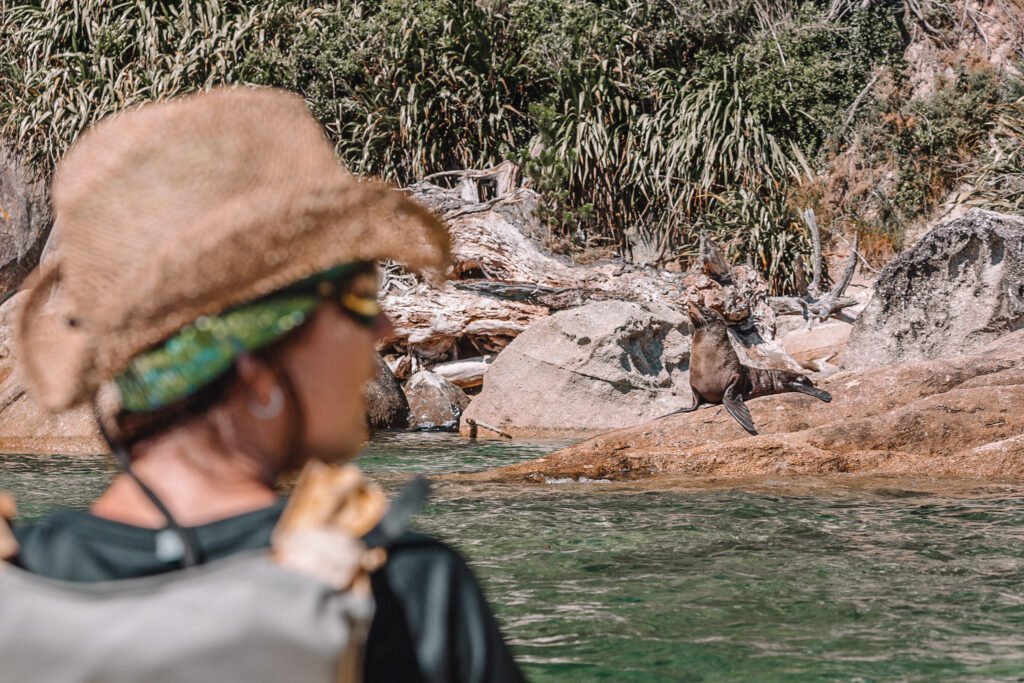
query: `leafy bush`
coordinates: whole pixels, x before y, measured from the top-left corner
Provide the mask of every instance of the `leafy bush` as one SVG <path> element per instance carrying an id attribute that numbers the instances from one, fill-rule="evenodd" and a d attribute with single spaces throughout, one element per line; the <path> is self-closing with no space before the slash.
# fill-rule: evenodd
<path id="1" fill-rule="evenodd" d="M 896 148 L 904 166 L 896 204 L 925 207 L 949 178 L 923 175 L 923 163 L 967 151 L 974 142 L 962 133 L 968 128 L 984 129 L 992 100 L 985 84 L 955 89 L 911 131 L 865 125 L 872 114 L 915 115 L 906 103 L 875 103 L 866 88 L 879 65 L 898 72 L 906 31 L 900 4 L 808 0 L 338 0 L 230 0 L 153 3 L 136 0 L 28 0 L 9 5 L 0 19 L 0 133 L 30 149 L 41 169 L 50 167 L 84 127 L 102 116 L 150 99 L 169 97 L 224 82 L 282 86 L 303 94 L 351 170 L 405 185 L 433 172 L 490 165 L 507 158 L 517 159 L 543 196 L 542 208 L 554 241 L 572 249 L 612 245 L 625 254 L 645 243 L 664 260 L 689 258 L 701 232 L 710 232 L 740 260 L 756 262 L 777 290 L 791 287 L 794 256 L 807 250 L 807 238 L 796 216 L 805 199 L 795 181 L 824 164 L 854 131 L 870 140 L 870 153 Z M 971 109 L 954 121 L 957 108 Z"/>
<path id="2" fill-rule="evenodd" d="M 987 147 L 982 151 L 980 166 L 966 177 L 968 187 L 965 199 L 966 203 L 1008 213 L 1019 214 L 1024 210 L 1024 95 L 997 107 L 994 126 Z M 1024 84 L 1018 83 L 1015 89 L 1020 90 Z"/>

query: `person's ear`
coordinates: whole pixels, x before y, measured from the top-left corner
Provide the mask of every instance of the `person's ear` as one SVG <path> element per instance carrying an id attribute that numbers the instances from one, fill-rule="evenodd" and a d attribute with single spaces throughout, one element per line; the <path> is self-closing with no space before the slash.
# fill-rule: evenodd
<path id="1" fill-rule="evenodd" d="M 275 374 L 265 362 L 249 354 L 243 354 L 235 361 L 236 372 L 240 384 L 249 398 L 258 404 L 266 404 L 275 390 L 280 391 Z"/>

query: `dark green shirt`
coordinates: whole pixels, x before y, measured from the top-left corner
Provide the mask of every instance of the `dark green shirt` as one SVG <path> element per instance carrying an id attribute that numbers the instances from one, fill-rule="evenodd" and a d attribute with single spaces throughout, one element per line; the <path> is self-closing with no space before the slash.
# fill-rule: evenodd
<path id="1" fill-rule="evenodd" d="M 523 680 L 501 636 L 496 623 L 474 577 L 462 559 L 452 549 L 431 537 L 409 533 L 389 548 L 388 563 L 371 577 L 376 606 L 368 640 L 365 665 L 365 681 L 431 681 L 518 683 Z M 14 525 L 21 547 L 17 561 L 21 567 L 40 575 L 68 581 L 98 581 L 123 579 L 167 572 L 178 568 L 177 561 L 157 558 L 157 530 L 141 528 L 99 518 L 85 512 L 64 510 L 30 523 Z M 284 507 L 283 500 L 271 507 L 191 528 L 204 561 L 214 561 L 239 552 L 268 547 L 273 528 Z"/>

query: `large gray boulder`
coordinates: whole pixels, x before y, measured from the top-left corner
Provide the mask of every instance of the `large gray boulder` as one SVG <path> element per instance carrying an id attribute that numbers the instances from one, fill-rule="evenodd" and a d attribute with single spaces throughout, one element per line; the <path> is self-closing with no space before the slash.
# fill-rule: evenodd
<path id="1" fill-rule="evenodd" d="M 594 432 L 637 424 L 691 404 L 688 377 L 690 342 L 689 323 L 681 313 L 668 307 L 616 301 L 603 301 L 558 313 L 531 326 L 498 355 L 485 376 L 482 392 L 473 399 L 463 417 L 462 431 L 468 435 L 470 419 L 484 427 L 478 433 L 486 436 L 488 424 L 514 436 L 551 436 Z"/>
<path id="2" fill-rule="evenodd" d="M 937 226 L 912 247 L 887 265 L 876 282 L 874 296 L 856 321 L 843 357 L 845 368 L 861 369 L 975 352 L 999 337 L 1024 327 L 1024 218 L 975 209 L 959 218 Z"/>
<path id="3" fill-rule="evenodd" d="M 47 186 L 44 180 L 34 177 L 27 163 L 4 141 L 0 140 L 0 302 L 10 296 L 19 286 L 30 271 L 37 265 L 52 224 Z"/>

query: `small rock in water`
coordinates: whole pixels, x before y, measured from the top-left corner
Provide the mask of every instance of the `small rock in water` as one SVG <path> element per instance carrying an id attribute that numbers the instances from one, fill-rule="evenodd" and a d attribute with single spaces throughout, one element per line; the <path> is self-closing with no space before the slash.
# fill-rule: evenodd
<path id="1" fill-rule="evenodd" d="M 411 429 L 430 430 L 457 430 L 462 413 L 469 403 L 469 397 L 457 386 L 438 374 L 428 371 L 420 371 L 414 375 L 405 386 L 405 393 L 410 409 L 410 425 Z"/>

